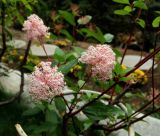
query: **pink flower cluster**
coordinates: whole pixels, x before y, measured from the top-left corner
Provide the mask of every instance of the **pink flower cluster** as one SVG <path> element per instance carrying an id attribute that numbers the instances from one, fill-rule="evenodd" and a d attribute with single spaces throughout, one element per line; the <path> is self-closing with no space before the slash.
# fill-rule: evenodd
<path id="1" fill-rule="evenodd" d="M 51 67 L 51 62 L 42 62 L 37 66 L 36 65 L 35 70 L 32 74 L 31 77 L 30 90 L 29 92 L 32 97 L 35 101 L 38 100 L 49 100 L 55 96 L 61 94 L 65 84 L 64 79 L 64 75 L 61 73 L 57 71 L 57 67 Z"/>
<path id="2" fill-rule="evenodd" d="M 106 80 L 110 78 L 111 78 L 112 74 L 112 71 L 114 67 L 115 61 L 115 55 L 113 51 L 112 50 L 109 45 L 99 45 L 101 44 L 97 45 L 96 47 L 92 46 L 89 47 L 86 52 L 83 53 L 79 60 L 80 61 L 83 63 L 84 63 L 88 64 L 92 66 L 92 75 L 93 77 L 97 77 L 100 80 Z"/>
<path id="3" fill-rule="evenodd" d="M 33 15 L 30 15 L 24 23 L 23 25 L 23 29 L 21 29 L 27 32 L 27 38 L 30 40 L 37 39 L 41 39 L 45 37 L 47 34 L 48 36 L 48 30 L 49 28 L 44 25 L 43 20 L 36 15 L 35 14 L 31 14 Z"/>

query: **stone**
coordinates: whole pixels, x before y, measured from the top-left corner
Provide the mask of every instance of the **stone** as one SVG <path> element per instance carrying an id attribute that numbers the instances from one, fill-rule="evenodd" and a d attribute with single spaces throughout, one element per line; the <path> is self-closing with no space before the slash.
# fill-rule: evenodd
<path id="1" fill-rule="evenodd" d="M 136 123 L 132 125 L 134 131 L 138 133 L 141 136 L 160 136 L 160 120 L 156 118 L 149 116 L 145 118 L 141 121 L 137 122 Z M 128 136 L 128 132 L 126 130 L 122 129 L 117 131 L 112 133 L 112 135 L 117 136 Z M 145 114 L 140 113 L 137 117 L 140 117 L 144 115 Z"/>

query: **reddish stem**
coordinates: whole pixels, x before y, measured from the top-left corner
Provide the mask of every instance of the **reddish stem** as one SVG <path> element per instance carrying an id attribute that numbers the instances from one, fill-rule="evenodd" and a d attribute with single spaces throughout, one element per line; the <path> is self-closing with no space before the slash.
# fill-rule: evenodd
<path id="1" fill-rule="evenodd" d="M 133 69 L 126 73 L 123 77 L 127 77 L 129 75 L 141 66 L 156 54 L 160 51 L 160 47 L 159 47 L 155 50 L 156 51 L 151 53 L 147 56 L 134 67 Z M 114 82 L 116 83 L 112 83 L 114 84 L 110 86 L 107 90 L 103 92 L 98 96 L 92 100 L 81 107 L 81 108 L 74 112 L 69 115 L 72 116 L 73 116 L 77 114 L 81 111 L 86 107 L 93 103 L 103 96 L 106 92 L 116 85 L 118 82 Z M 122 93 L 125 94 L 125 92 Z"/>

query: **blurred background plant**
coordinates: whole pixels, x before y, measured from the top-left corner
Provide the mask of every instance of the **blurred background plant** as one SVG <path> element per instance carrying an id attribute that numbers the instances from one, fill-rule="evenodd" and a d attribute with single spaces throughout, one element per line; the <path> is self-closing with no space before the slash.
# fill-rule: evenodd
<path id="1" fill-rule="evenodd" d="M 137 69 L 135 71 L 128 76 L 130 78 L 129 83 L 132 84 L 136 84 L 143 85 L 147 83 L 148 82 L 148 78 L 146 74 L 143 70 Z M 122 65 L 122 69 L 126 70 L 128 68 L 124 65 Z"/>
<path id="2" fill-rule="evenodd" d="M 12 68 L 18 68 L 18 67 L 23 59 L 25 57 L 22 55 L 22 51 L 19 50 L 13 47 L 8 47 L 7 50 L 2 58 L 2 62 L 7 64 L 8 65 Z M 32 67 L 36 66 L 40 61 L 40 58 L 36 56 L 34 56 L 30 54 L 28 57 L 27 62 L 27 64 L 25 65 L 32 65 Z M 27 66 L 25 66 L 26 67 L 27 69 Z"/>

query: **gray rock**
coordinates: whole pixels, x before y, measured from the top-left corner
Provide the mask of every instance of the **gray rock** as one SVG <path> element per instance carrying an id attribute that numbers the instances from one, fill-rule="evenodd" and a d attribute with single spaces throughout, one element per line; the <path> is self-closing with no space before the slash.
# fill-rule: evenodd
<path id="1" fill-rule="evenodd" d="M 160 120 L 156 118 L 149 116 L 143 119 L 145 120 L 137 122 L 134 125 L 133 123 L 133 128 L 135 132 L 136 132 L 142 136 L 160 136 Z M 118 136 L 128 136 L 128 132 L 126 130 L 122 129 L 120 130 L 119 130 L 113 133 L 113 135 Z M 140 113 L 138 116 L 139 117 L 143 115 L 143 114 Z"/>

